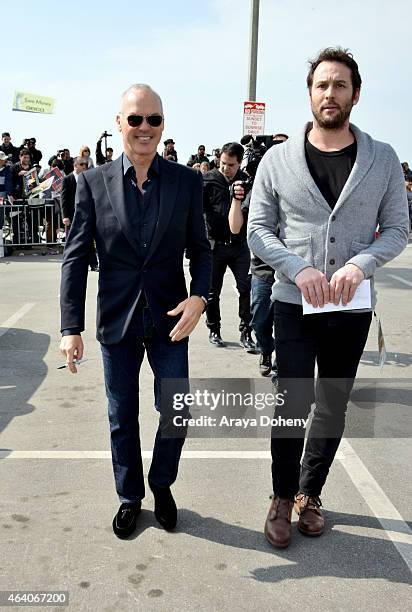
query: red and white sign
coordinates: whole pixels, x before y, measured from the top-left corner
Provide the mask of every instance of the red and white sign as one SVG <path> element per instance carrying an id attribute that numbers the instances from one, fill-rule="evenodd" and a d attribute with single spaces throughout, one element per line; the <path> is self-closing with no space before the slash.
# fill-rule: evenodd
<path id="1" fill-rule="evenodd" d="M 262 102 L 244 101 L 243 122 L 243 135 L 250 135 L 255 136 L 264 134 L 265 118 L 265 103 Z"/>

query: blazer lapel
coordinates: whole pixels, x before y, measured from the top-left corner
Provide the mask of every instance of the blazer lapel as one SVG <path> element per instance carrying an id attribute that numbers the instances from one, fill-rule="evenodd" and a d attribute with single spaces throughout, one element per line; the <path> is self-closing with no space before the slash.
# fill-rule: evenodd
<path id="1" fill-rule="evenodd" d="M 166 162 L 161 158 L 159 158 L 160 176 L 160 185 L 159 212 L 158 219 L 150 247 L 146 258 L 145 263 L 150 259 L 156 250 L 166 229 L 172 215 L 176 201 L 178 184 L 177 174 L 176 170 L 173 166 L 174 162 Z"/>
<path id="2" fill-rule="evenodd" d="M 122 231 L 133 248 L 140 254 L 137 240 L 133 233 L 128 217 L 124 191 L 122 155 L 119 158 L 109 164 L 105 164 L 102 169 L 102 173 L 108 197 L 114 213 L 118 221 Z"/>

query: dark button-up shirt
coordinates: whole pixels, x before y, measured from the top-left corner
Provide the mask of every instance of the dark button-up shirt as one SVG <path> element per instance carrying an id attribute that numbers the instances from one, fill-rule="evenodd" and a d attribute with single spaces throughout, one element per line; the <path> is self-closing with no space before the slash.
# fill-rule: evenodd
<path id="1" fill-rule="evenodd" d="M 148 171 L 147 177 L 142 186 L 142 191 L 138 188 L 135 171 L 133 165 L 124 152 L 123 154 L 124 190 L 127 210 L 129 215 L 129 220 L 137 239 L 140 249 L 141 258 L 145 259 L 152 240 L 158 219 L 159 209 L 160 181 L 160 175 L 158 155 L 156 154 Z"/>

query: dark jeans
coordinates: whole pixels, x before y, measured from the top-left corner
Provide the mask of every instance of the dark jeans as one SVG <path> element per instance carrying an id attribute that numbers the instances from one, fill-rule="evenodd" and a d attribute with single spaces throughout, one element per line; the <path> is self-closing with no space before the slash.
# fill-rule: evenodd
<path id="1" fill-rule="evenodd" d="M 274 306 L 276 358 L 279 376 L 279 392 L 287 388 L 284 405 L 276 408 L 275 415 L 287 418 L 307 418 L 313 401 L 315 401 L 315 411 L 302 462 L 300 466 L 304 443 L 302 431 L 295 437 L 283 438 L 279 428 L 273 428 L 271 444 L 273 489 L 276 496 L 292 498 L 299 491 L 312 496 L 320 495 L 344 431 L 347 404 L 369 331 L 372 313 L 356 313 L 340 312 L 308 315 L 302 316 L 302 306 L 276 301 Z M 314 391 L 314 378 L 315 360 L 318 367 L 318 380 Z"/>
<path id="2" fill-rule="evenodd" d="M 269 355 L 273 353 L 275 344 L 273 335 L 274 323 L 274 305 L 270 298 L 271 296 L 272 284 L 255 276 L 252 273 L 251 286 L 251 315 L 252 313 L 251 326 L 255 333 L 258 344 L 258 347 L 262 354 Z"/>
<path id="3" fill-rule="evenodd" d="M 215 244 L 213 251 L 212 279 L 206 311 L 207 326 L 212 331 L 219 331 L 221 323 L 220 306 L 220 296 L 223 284 L 224 277 L 227 267 L 231 270 L 235 278 L 237 289 L 239 293 L 239 309 L 238 311 L 240 320 L 239 329 L 241 331 L 250 327 L 251 314 L 250 311 L 250 289 L 251 285 L 249 272 L 250 264 L 250 252 L 246 242 L 238 244 Z"/>
<path id="4" fill-rule="evenodd" d="M 119 343 L 112 345 L 101 344 L 109 418 L 113 468 L 117 493 L 121 502 L 132 502 L 143 499 L 145 492 L 139 430 L 139 374 L 144 354 L 146 349 L 149 363 L 154 375 L 154 391 L 156 408 L 161 411 L 160 392 L 161 378 L 188 378 L 188 341 L 184 340 L 177 343 L 172 343 L 160 338 L 154 329 L 149 309 L 138 306 L 125 336 Z M 149 483 L 160 487 L 167 487 L 173 484 L 177 476 L 179 461 L 185 438 L 167 438 L 162 436 L 161 429 L 165 419 L 160 412 L 159 426 L 155 440 L 151 465 L 148 476 Z"/>

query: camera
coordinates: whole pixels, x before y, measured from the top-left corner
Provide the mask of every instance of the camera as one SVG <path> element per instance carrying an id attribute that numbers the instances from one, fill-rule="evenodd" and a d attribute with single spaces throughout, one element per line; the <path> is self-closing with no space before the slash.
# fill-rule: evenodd
<path id="1" fill-rule="evenodd" d="M 241 144 L 245 146 L 244 158 L 242 164 L 242 168 L 253 178 L 255 177 L 257 168 L 267 149 L 266 140 L 266 136 L 256 136 L 255 138 L 251 135 L 246 135 L 241 138 Z"/>
<path id="2" fill-rule="evenodd" d="M 236 185 L 239 185 L 243 187 L 244 193 L 242 200 L 243 201 L 252 188 L 254 179 L 255 178 L 251 176 L 244 180 L 240 181 L 236 181 Z M 230 198 L 232 199 L 241 200 L 235 196 L 234 191 L 235 184 L 230 185 Z"/>

